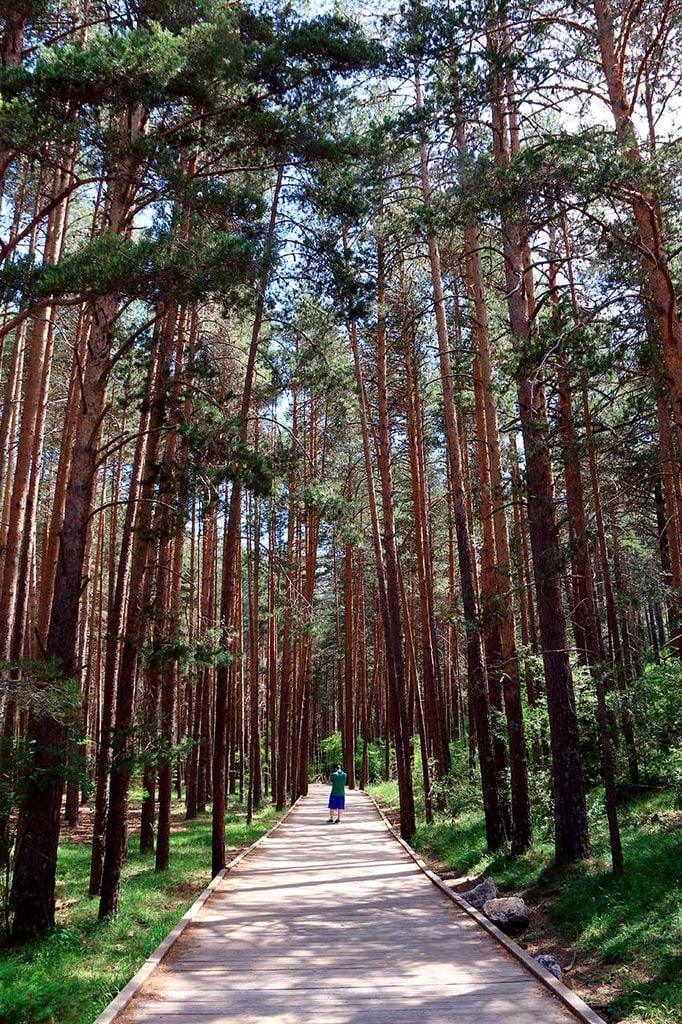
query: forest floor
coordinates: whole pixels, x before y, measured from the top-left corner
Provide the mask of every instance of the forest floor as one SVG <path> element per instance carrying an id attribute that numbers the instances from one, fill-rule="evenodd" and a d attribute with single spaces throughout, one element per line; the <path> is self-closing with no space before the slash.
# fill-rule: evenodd
<path id="1" fill-rule="evenodd" d="M 505 854 L 489 854 L 486 850 L 483 816 L 477 809 L 464 810 L 454 817 L 442 817 L 429 826 L 419 825 L 413 846 L 442 878 L 447 879 L 456 891 L 464 891 L 488 876 L 493 878 L 502 894 L 522 894 L 532 908 L 531 927 L 518 942 L 532 954 L 550 953 L 563 967 L 565 983 L 608 1021 L 635 1024 L 682 1024 L 682 811 L 675 809 L 671 792 L 660 791 L 637 795 L 622 805 L 620 817 L 626 869 L 622 878 L 610 874 L 605 820 L 600 807 L 599 794 L 591 793 L 590 812 L 593 857 L 569 868 L 553 868 L 551 841 L 539 839 L 530 852 L 514 861 Z M 397 823 L 397 784 L 390 782 L 370 787 L 370 791 L 393 820 Z"/>
<path id="2" fill-rule="evenodd" d="M 121 890 L 121 912 L 114 922 L 97 921 L 98 900 L 87 897 L 90 862 L 91 816 L 85 807 L 78 829 L 66 829 L 60 842 L 57 882 L 57 928 L 50 936 L 20 948 L 0 947 L 0 1024 L 90 1024 L 128 981 L 196 899 L 210 880 L 211 844 L 211 817 L 208 813 L 191 822 L 184 821 L 184 803 L 174 803 L 170 868 L 158 875 L 154 869 L 154 855 L 140 855 L 136 835 L 140 812 L 139 803 L 131 803 L 130 847 Z M 271 806 L 264 806 L 247 826 L 243 806 L 233 801 L 227 815 L 227 837 L 232 856 L 255 841 L 274 824 L 280 815 Z"/>

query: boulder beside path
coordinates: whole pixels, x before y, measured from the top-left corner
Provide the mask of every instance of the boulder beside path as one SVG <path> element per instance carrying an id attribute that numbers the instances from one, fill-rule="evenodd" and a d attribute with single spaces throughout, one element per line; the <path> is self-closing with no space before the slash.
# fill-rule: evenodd
<path id="1" fill-rule="evenodd" d="M 498 927 L 507 934 L 512 935 L 519 934 L 527 928 L 530 920 L 530 909 L 522 897 L 512 897 L 494 898 L 486 901 L 482 907 L 483 913 Z"/>
<path id="2" fill-rule="evenodd" d="M 556 977 L 558 981 L 562 981 L 562 971 L 560 966 L 554 957 L 548 954 L 541 954 L 536 956 L 535 955 L 535 960 L 542 966 Z"/>
<path id="3" fill-rule="evenodd" d="M 460 897 L 476 910 L 481 910 L 486 902 L 498 898 L 498 891 L 493 879 L 489 877 L 471 889 L 460 893 Z"/>

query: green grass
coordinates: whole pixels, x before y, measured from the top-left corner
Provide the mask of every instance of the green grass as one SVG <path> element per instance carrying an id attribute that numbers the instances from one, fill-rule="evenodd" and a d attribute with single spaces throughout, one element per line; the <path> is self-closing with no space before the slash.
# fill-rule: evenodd
<path id="1" fill-rule="evenodd" d="M 210 881 L 211 843 L 211 815 L 204 815 L 192 822 L 182 822 L 182 806 L 175 807 L 169 871 L 155 874 L 153 855 L 139 855 L 137 836 L 131 836 L 129 859 L 124 871 L 120 913 L 116 921 L 100 923 L 97 919 L 98 901 L 88 898 L 90 844 L 67 840 L 60 845 L 57 887 L 57 929 L 49 936 L 20 948 L 0 949 L 0 1024 L 90 1024 L 114 996 L 123 987 Z M 227 818 L 227 837 L 231 850 L 255 842 L 278 818 L 274 808 L 263 808 L 248 827 L 243 811 L 235 803 Z"/>
<path id="2" fill-rule="evenodd" d="M 505 854 L 489 855 L 486 850 L 483 817 L 479 810 L 465 810 L 453 821 L 443 817 L 430 826 L 420 825 L 413 845 L 427 859 L 444 865 L 461 876 L 492 875 L 501 891 L 523 893 L 531 905 L 545 908 L 544 936 L 562 947 L 568 945 L 578 951 L 581 963 L 587 961 L 594 975 L 596 1001 L 600 1012 L 610 1021 L 668 1024 L 682 1021 L 682 828 L 673 826 L 674 797 L 670 792 L 656 792 L 633 798 L 621 810 L 620 817 L 626 868 L 624 876 L 616 878 L 609 871 L 607 832 L 599 793 L 591 793 L 590 810 L 593 858 L 567 869 L 553 868 L 551 842 L 539 840 L 531 851 L 514 861 Z M 397 786 L 390 782 L 371 787 L 372 793 L 387 806 L 397 807 Z M 587 1001 L 591 999 L 588 978 Z"/>

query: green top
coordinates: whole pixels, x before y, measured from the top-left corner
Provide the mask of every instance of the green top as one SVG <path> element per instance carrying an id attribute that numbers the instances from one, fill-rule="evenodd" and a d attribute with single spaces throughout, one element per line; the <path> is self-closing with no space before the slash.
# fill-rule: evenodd
<path id="1" fill-rule="evenodd" d="M 345 792 L 345 787 L 347 780 L 347 775 L 344 771 L 340 770 L 332 773 L 331 775 L 332 795 L 339 796 L 343 796 Z"/>

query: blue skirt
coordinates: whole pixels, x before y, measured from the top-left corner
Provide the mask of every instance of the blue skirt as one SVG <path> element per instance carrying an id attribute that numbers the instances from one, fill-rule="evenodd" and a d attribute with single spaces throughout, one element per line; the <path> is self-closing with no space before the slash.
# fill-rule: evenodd
<path id="1" fill-rule="evenodd" d="M 345 809 L 345 795 L 338 795 L 330 794 L 328 806 L 330 810 L 341 810 Z"/>

